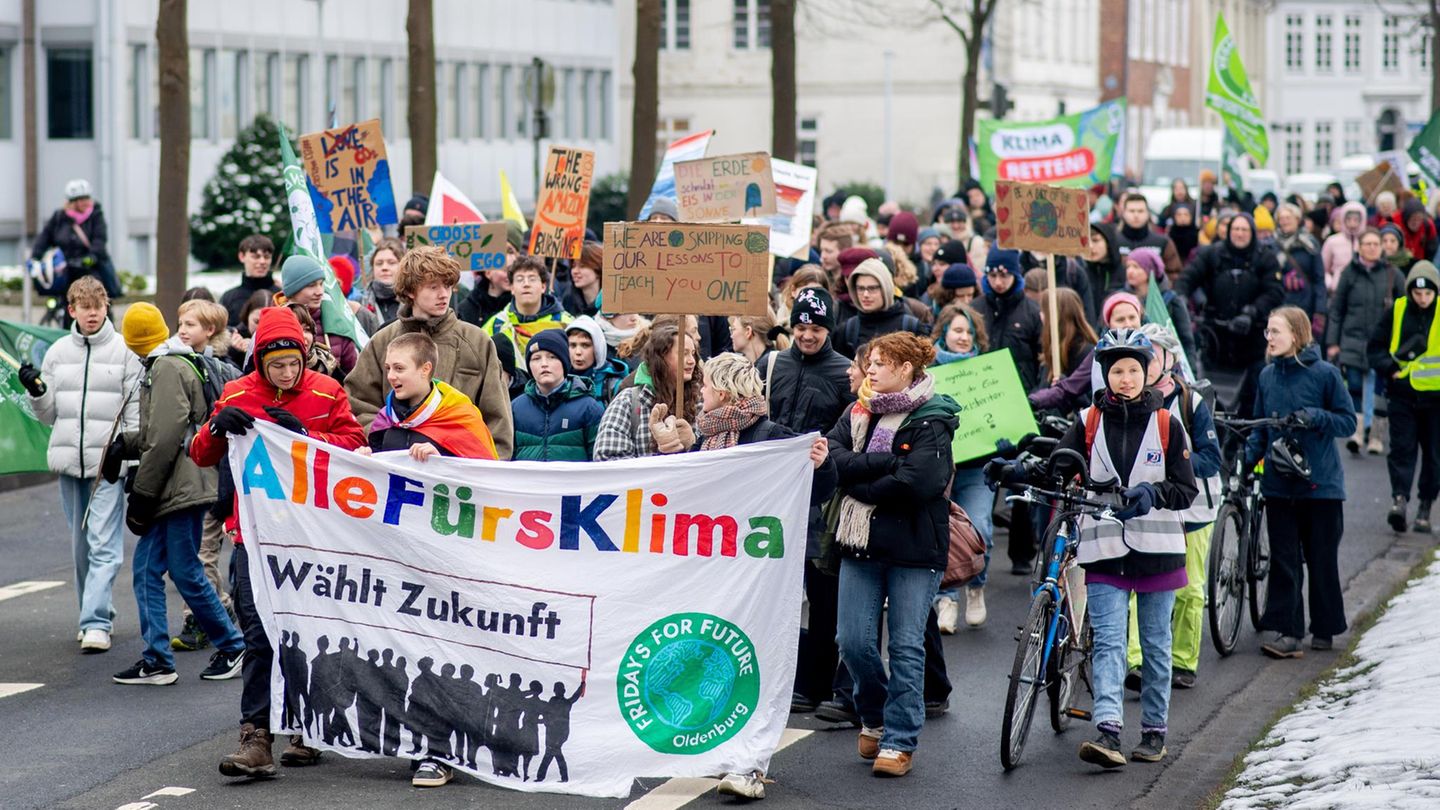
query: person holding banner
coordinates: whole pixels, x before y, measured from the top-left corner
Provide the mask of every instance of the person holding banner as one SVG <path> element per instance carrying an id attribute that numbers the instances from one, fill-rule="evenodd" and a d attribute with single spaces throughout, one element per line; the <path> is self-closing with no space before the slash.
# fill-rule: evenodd
<path id="1" fill-rule="evenodd" d="M 601 420 L 594 447 L 594 461 L 643 457 L 689 451 L 695 444 L 694 424 L 699 398 L 700 381 L 696 338 L 688 331 L 681 336 L 678 324 L 663 323 L 652 327 L 640 352 L 642 362 L 635 372 L 634 385 L 621 391 L 608 406 Z M 683 387 L 679 394 L 684 403 L 682 413 L 672 416 L 669 403 L 677 401 L 676 387 L 677 375 L 673 362 L 676 339 L 683 339 Z"/>
<path id="2" fill-rule="evenodd" d="M 458 315 L 461 320 L 482 328 L 492 317 L 503 310 L 513 300 L 509 279 L 509 268 L 519 256 L 524 243 L 524 235 L 517 223 L 509 222 L 507 226 L 507 240 L 504 267 L 487 270 L 476 279 L 474 286 L 458 307 Z"/>
<path id="3" fill-rule="evenodd" d="M 951 448 L 959 406 L 946 395 L 934 393 L 934 379 L 924 372 L 937 353 L 933 343 L 909 332 L 892 332 L 871 341 L 858 400 L 828 433 L 829 449 L 839 471 L 843 496 L 836 536 L 842 555 L 839 589 L 841 611 L 837 639 L 845 665 L 854 680 L 853 701 L 862 724 L 857 747 L 862 759 L 873 761 L 872 772 L 879 777 L 908 775 L 926 713 L 924 686 L 926 624 L 947 558 L 949 539 L 949 509 L 944 486 L 953 473 Z M 887 598 L 889 675 L 880 655 L 879 628 Z"/>
<path id="4" fill-rule="evenodd" d="M 229 436 L 244 435 L 259 418 L 347 450 L 364 445 L 364 431 L 351 413 L 349 399 L 338 382 L 304 367 L 304 339 L 298 319 L 286 306 L 264 309 L 253 338 L 255 370 L 226 385 L 208 421 L 201 425 L 189 445 L 189 459 L 201 467 L 215 467 L 227 458 Z M 234 777 L 258 777 L 274 775 L 271 724 L 271 679 L 274 651 L 255 606 L 245 546 L 239 527 L 237 509 L 225 520 L 234 544 L 232 562 L 235 572 L 234 605 L 245 640 L 239 750 L 220 761 L 220 773 Z M 296 733 L 281 756 L 281 764 L 300 766 L 317 763 L 320 752 L 303 744 L 301 735 Z"/>
<path id="5" fill-rule="evenodd" d="M 592 461 L 596 433 L 605 408 L 591 393 L 589 378 L 576 375 L 571 360 L 571 349 L 564 331 L 553 329 L 540 332 L 532 338 L 526 350 L 526 362 L 529 379 L 523 393 L 512 401 L 516 448 L 514 458 L 518 460 L 554 461 Z"/>

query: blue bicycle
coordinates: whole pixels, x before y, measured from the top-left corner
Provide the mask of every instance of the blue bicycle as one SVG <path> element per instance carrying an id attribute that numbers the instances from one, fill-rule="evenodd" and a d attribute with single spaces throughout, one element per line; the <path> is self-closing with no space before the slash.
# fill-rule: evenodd
<path id="1" fill-rule="evenodd" d="M 1033 592 L 1027 619 L 1020 631 L 1007 694 L 1001 741 L 1001 762 L 1006 771 L 1018 766 L 1041 690 L 1048 692 L 1052 729 L 1063 733 L 1072 718 L 1089 719 L 1090 713 L 1073 706 L 1078 684 L 1083 683 L 1090 689 L 1088 661 L 1091 648 L 1091 630 L 1085 611 L 1083 575 L 1075 559 L 1080 539 L 1079 520 L 1082 516 L 1119 523 L 1113 511 L 1117 505 L 1086 499 L 1085 494 L 1114 488 L 1094 485 L 1087 477 L 1084 456 L 1071 449 L 1054 450 L 1045 466 L 1045 479 L 1060 482 L 1052 491 L 1028 484 L 1004 485 L 1018 494 L 1005 497 L 1011 503 L 1052 507 L 1056 510 L 1040 544 L 1049 550 L 1043 577 Z M 1067 480 L 1055 474 L 1056 462 L 1062 459 L 1080 474 Z"/>

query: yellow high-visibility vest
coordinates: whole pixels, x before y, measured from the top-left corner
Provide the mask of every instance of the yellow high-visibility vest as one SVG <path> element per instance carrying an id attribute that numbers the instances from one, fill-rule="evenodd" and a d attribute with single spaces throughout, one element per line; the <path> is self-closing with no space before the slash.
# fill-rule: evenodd
<path id="1" fill-rule="evenodd" d="M 1408 295 L 1395 300 L 1394 309 L 1390 353 L 1400 365 L 1399 379 L 1408 378 L 1413 389 L 1417 391 L 1440 391 L 1440 317 L 1433 318 L 1428 337 L 1426 349 L 1422 356 L 1413 361 L 1402 361 L 1394 355 L 1398 351 L 1404 314 L 1408 301 Z"/>

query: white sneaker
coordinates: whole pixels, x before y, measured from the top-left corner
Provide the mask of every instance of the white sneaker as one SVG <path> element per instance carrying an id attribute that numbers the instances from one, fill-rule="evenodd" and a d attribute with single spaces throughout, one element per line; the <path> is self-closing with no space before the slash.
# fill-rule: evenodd
<path id="1" fill-rule="evenodd" d="M 737 773 L 726 773 L 722 778 L 717 788 L 717 794 L 756 800 L 765 798 L 765 780 L 762 772 L 756 771 L 747 774 Z"/>
<path id="2" fill-rule="evenodd" d="M 109 631 L 94 628 L 83 631 L 81 641 L 81 652 L 88 654 L 106 652 L 111 648 L 111 639 Z"/>
<path id="3" fill-rule="evenodd" d="M 979 627 L 985 623 L 987 616 L 987 611 L 984 598 L 984 593 L 983 588 L 967 588 L 965 619 L 967 625 L 971 627 Z"/>
<path id="4" fill-rule="evenodd" d="M 77 635 L 76 639 L 77 643 L 83 643 L 84 631 L 85 630 L 77 631 Z"/>
<path id="5" fill-rule="evenodd" d="M 943 634 L 950 635 L 956 632 L 959 619 L 959 606 L 956 600 L 947 596 L 941 596 L 936 603 L 937 621 L 939 629 Z"/>

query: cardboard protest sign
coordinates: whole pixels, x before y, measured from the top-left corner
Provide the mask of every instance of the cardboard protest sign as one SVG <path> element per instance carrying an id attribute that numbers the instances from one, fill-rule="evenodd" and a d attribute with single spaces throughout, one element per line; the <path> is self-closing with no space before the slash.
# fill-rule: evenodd
<path id="1" fill-rule="evenodd" d="M 1371 169 L 1357 176 L 1354 181 L 1359 186 L 1366 201 L 1373 203 L 1375 196 L 1383 191 L 1390 191 L 1398 196 L 1406 187 L 1404 182 L 1394 169 L 1389 161 L 1382 161 Z"/>
<path id="2" fill-rule="evenodd" d="M 677 205 L 681 222 L 734 222 L 746 217 L 767 216 L 776 212 L 775 185 L 769 153 L 753 152 L 677 162 L 674 168 Z"/>
<path id="3" fill-rule="evenodd" d="M 442 247 L 461 262 L 461 285 L 468 289 L 473 287 L 479 274 L 489 270 L 504 269 L 506 261 L 506 221 L 491 223 L 468 222 L 443 225 L 423 225 L 407 227 L 405 234 L 406 250 L 423 245 L 432 245 Z"/>
<path id="4" fill-rule="evenodd" d="M 301 160 L 306 176 L 321 232 L 354 231 L 396 223 L 398 219 L 380 119 L 370 120 L 305 135 L 300 138 Z"/>
<path id="5" fill-rule="evenodd" d="M 1088 196 L 1086 190 L 997 180 L 994 204 L 997 222 L 998 245 L 1006 249 L 1031 250 L 1060 255 L 1080 255 L 1088 249 L 1090 228 Z"/>
<path id="6" fill-rule="evenodd" d="M 741 221 L 747 224 L 766 225 L 770 230 L 770 251 L 777 257 L 803 257 L 808 254 L 813 223 L 814 203 L 818 173 L 815 168 L 778 159 L 772 159 L 776 206 L 775 213 L 767 217 L 748 217 Z"/>
<path id="7" fill-rule="evenodd" d="M 581 256 L 595 159 L 594 151 L 552 145 L 547 160 L 529 244 L 530 255 L 576 260 Z"/>
<path id="8" fill-rule="evenodd" d="M 812 469 L 808 454 L 812 436 L 773 440 L 724 450 L 595 463 L 498 462 L 435 457 L 422 464 L 402 453 L 356 454 L 263 421 L 229 445 L 257 617 L 276 647 L 269 683 L 269 729 L 304 736 L 307 744 L 353 758 L 374 758 L 414 749 L 492 784 L 519 791 L 626 797 L 636 777 L 702 776 L 727 771 L 766 771 L 786 725 L 795 670 Z M 335 701 L 336 683 L 346 684 L 351 700 Z M 764 470 L 765 486 L 755 486 L 755 470 Z"/>
<path id="9" fill-rule="evenodd" d="M 697 225 L 666 223 L 606 223 L 604 238 L 603 298 L 607 311 L 626 313 L 670 313 L 704 315 L 759 315 L 768 312 L 770 280 L 769 229 L 756 225 Z"/>
<path id="10" fill-rule="evenodd" d="M 934 377 L 936 393 L 948 394 L 960 405 L 959 424 L 954 436 L 952 448 L 954 461 L 958 463 L 996 454 L 996 441 L 1003 439 L 1016 443 L 1028 433 L 1038 433 L 1037 425 L 1009 349 L 1007 348 L 966 359 L 926 369 Z"/>

